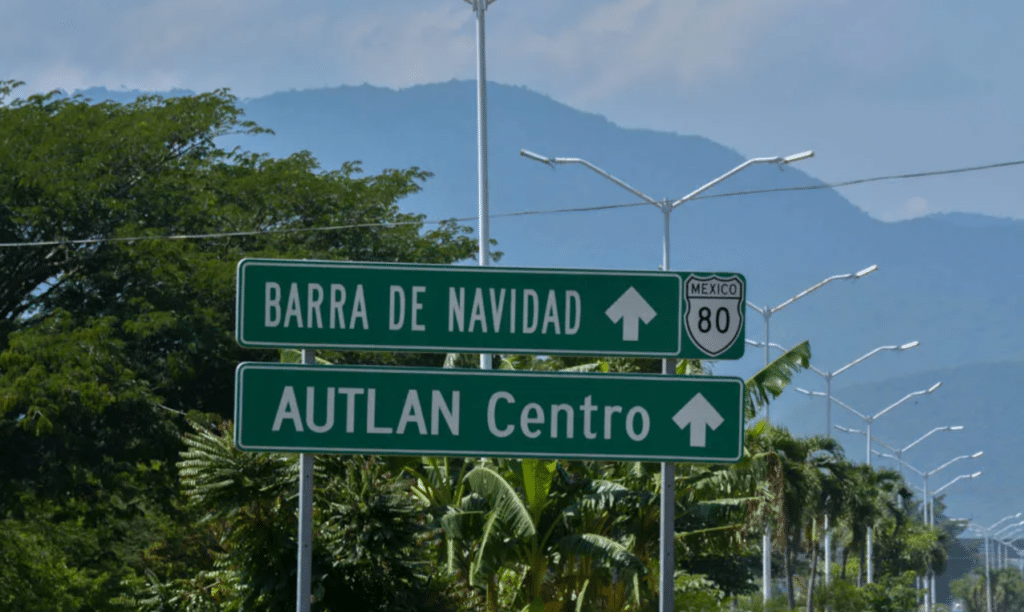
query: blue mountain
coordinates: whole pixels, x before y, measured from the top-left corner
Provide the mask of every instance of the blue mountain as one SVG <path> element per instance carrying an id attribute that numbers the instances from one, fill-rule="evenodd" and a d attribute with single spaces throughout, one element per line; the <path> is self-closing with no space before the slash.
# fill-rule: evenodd
<path id="1" fill-rule="evenodd" d="M 904 352 L 884 351 L 834 378 L 833 393 L 865 414 L 873 414 L 908 393 L 942 380 L 945 386 L 912 406 L 900 406 L 876 425 L 875 435 L 895 445 L 905 445 L 936 425 L 964 424 L 965 431 L 931 440 L 913 452 L 924 470 L 959 455 L 985 449 L 985 457 L 964 469 L 984 469 L 985 477 L 949 491 L 950 515 L 972 516 L 985 523 L 1020 509 L 1024 475 L 1015 467 L 1022 445 L 1013 413 L 1024 387 L 1024 221 L 965 214 L 940 214 L 894 223 L 873 219 L 831 188 L 793 166 L 753 165 L 682 206 L 671 215 L 671 266 L 678 270 L 742 272 L 748 280 L 748 300 L 760 306 L 774 306 L 827 277 L 877 264 L 880 270 L 858 281 L 838 281 L 776 313 L 770 320 L 770 340 L 788 347 L 810 339 L 815 367 L 832 372 L 877 347 L 918 340 L 921 346 Z M 543 155 L 583 158 L 656 199 L 677 199 L 751 157 L 791 153 L 795 151 L 736 151 L 702 137 L 619 127 L 599 115 L 581 112 L 526 88 L 489 84 L 489 158 L 491 233 L 504 255 L 498 265 L 571 268 L 654 269 L 662 263 L 663 216 L 657 209 L 579 164 L 551 168 L 518 155 L 523 147 Z M 475 227 L 477 210 L 477 137 L 474 82 L 454 81 L 393 90 L 365 85 L 278 93 L 240 101 L 248 117 L 276 134 L 232 139 L 224 143 L 281 157 L 303 149 L 312 152 L 327 170 L 358 159 L 366 172 L 414 166 L 433 172 L 422 192 L 404 200 L 403 207 L 433 220 L 461 218 Z M 773 407 L 773 420 L 799 434 L 824 433 L 824 404 L 788 391 Z M 750 348 L 742 361 L 714 363 L 715 373 L 748 377 L 765 364 L 762 350 Z M 765 339 L 765 319 L 748 308 L 747 338 Z M 93 89 L 79 92 L 93 99 L 129 100 L 139 93 Z M 823 392 L 825 382 L 811 372 L 798 375 L 795 385 Z M 863 457 L 863 440 L 840 437 L 855 460 Z M 854 428 L 859 421 L 835 407 L 832 420 Z"/>

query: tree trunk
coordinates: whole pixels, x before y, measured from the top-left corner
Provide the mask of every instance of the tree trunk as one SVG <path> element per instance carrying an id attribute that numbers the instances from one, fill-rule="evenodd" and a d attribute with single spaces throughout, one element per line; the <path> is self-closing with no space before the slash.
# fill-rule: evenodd
<path id="1" fill-rule="evenodd" d="M 842 553 L 842 565 L 840 575 L 841 580 L 846 580 L 848 559 L 849 555 L 850 548 L 846 546 L 843 546 Z"/>
<path id="2" fill-rule="evenodd" d="M 810 540 L 810 545 L 812 549 L 812 553 L 808 584 L 806 607 L 806 612 L 812 612 L 813 608 L 813 601 L 815 588 L 817 567 L 819 552 L 816 530 L 817 524 L 812 524 L 812 532 Z"/>
<path id="3" fill-rule="evenodd" d="M 485 597 L 486 597 L 486 606 L 489 612 L 499 612 L 497 597 L 498 587 L 497 580 L 497 576 L 496 574 L 487 581 Z"/>
<path id="4" fill-rule="evenodd" d="M 866 565 L 866 546 L 860 550 L 860 560 L 857 581 L 857 586 L 860 587 L 864 585 L 864 577 Z"/>
<path id="5" fill-rule="evenodd" d="M 786 575 L 787 593 L 788 603 L 790 610 L 795 609 L 795 600 L 793 586 L 793 567 L 794 563 L 792 551 L 792 546 L 790 545 L 789 538 L 787 538 L 784 553 L 784 570 Z"/>

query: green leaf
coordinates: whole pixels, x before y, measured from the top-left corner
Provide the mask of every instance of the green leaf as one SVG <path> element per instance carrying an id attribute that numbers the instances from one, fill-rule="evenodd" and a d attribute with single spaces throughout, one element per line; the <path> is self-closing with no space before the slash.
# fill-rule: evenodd
<path id="1" fill-rule="evenodd" d="M 536 529 L 529 511 L 515 491 L 505 478 L 489 467 L 479 465 L 465 476 L 473 491 L 481 496 L 489 502 L 496 518 L 500 521 L 511 537 L 521 540 L 529 540 L 536 537 Z"/>
<path id="2" fill-rule="evenodd" d="M 755 414 L 755 408 L 762 408 L 768 405 L 772 398 L 778 397 L 791 382 L 793 374 L 810 366 L 811 352 L 809 342 L 805 340 L 777 358 L 749 379 L 745 385 L 747 418 L 752 419 Z"/>
<path id="3" fill-rule="evenodd" d="M 542 512 L 548 501 L 548 496 L 556 469 L 557 461 L 545 461 L 537 459 L 525 459 L 521 461 L 524 489 L 533 522 L 537 523 Z"/>

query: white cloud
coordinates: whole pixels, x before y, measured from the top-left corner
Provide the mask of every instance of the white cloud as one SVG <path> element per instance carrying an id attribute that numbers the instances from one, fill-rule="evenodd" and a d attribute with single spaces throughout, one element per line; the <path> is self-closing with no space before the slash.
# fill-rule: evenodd
<path id="1" fill-rule="evenodd" d="M 0 37 L 0 55 L 10 67 L 32 73 L 18 75 L 37 89 L 133 84 L 152 89 L 178 86 L 200 89 L 229 86 L 241 95 L 258 95 L 278 90 L 364 82 L 394 87 L 475 76 L 475 18 L 469 4 L 458 0 L 393 0 L 385 4 L 350 0 L 151 0 L 147 2 L 71 3 L 49 0 L 32 3 L 23 0 L 12 11 L 25 29 L 6 27 L 13 32 Z M 705 81 L 735 77 L 756 49 L 763 32 L 808 0 L 716 0 L 603 0 L 584 3 L 551 3 L 546 0 L 499 0 L 487 10 L 488 70 L 493 80 L 526 85 L 585 104 L 631 89 L 691 87 Z M 31 40 L 18 35 L 19 31 L 31 31 Z"/>
<path id="2" fill-rule="evenodd" d="M 922 196 L 916 195 L 907 199 L 897 206 L 893 208 L 879 212 L 878 216 L 881 220 L 891 222 L 908 220 L 924 216 L 937 211 L 932 210 L 928 200 Z"/>
<path id="3" fill-rule="evenodd" d="M 517 34 L 513 43 L 498 48 L 525 83 L 555 94 L 568 94 L 576 103 L 587 104 L 626 92 L 638 97 L 705 86 L 710 82 L 737 78 L 744 74 L 749 60 L 764 55 L 758 45 L 764 35 L 806 0 L 785 0 L 771 3 L 758 0 L 722 0 L 715 2 L 692 0 L 665 1 L 647 0 L 607 0 L 578 7 L 576 19 L 561 21 L 561 27 L 550 33 L 527 27 L 521 15 L 511 20 Z"/>

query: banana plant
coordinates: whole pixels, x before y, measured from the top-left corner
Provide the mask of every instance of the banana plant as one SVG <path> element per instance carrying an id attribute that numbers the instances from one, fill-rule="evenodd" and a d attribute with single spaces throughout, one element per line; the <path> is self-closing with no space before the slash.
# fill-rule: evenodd
<path id="1" fill-rule="evenodd" d="M 572 513 L 584 483 L 569 481 L 567 472 L 560 470 L 556 461 L 527 459 L 503 464 L 478 465 L 464 477 L 471 491 L 461 510 L 454 510 L 440 520 L 450 541 L 459 542 L 464 548 L 463 558 L 468 560 L 467 571 L 470 583 L 486 589 L 489 609 L 498 610 L 498 578 L 503 570 L 519 570 L 521 579 L 508 599 L 518 608 L 527 612 L 547 612 L 562 609 L 569 601 L 579 607 L 587 597 L 586 584 L 581 591 L 571 592 L 559 588 L 568 584 L 560 578 L 562 571 L 583 566 L 602 569 L 628 584 L 634 584 L 646 570 L 642 562 L 621 543 L 598 533 L 581 533 L 572 529 Z"/>

